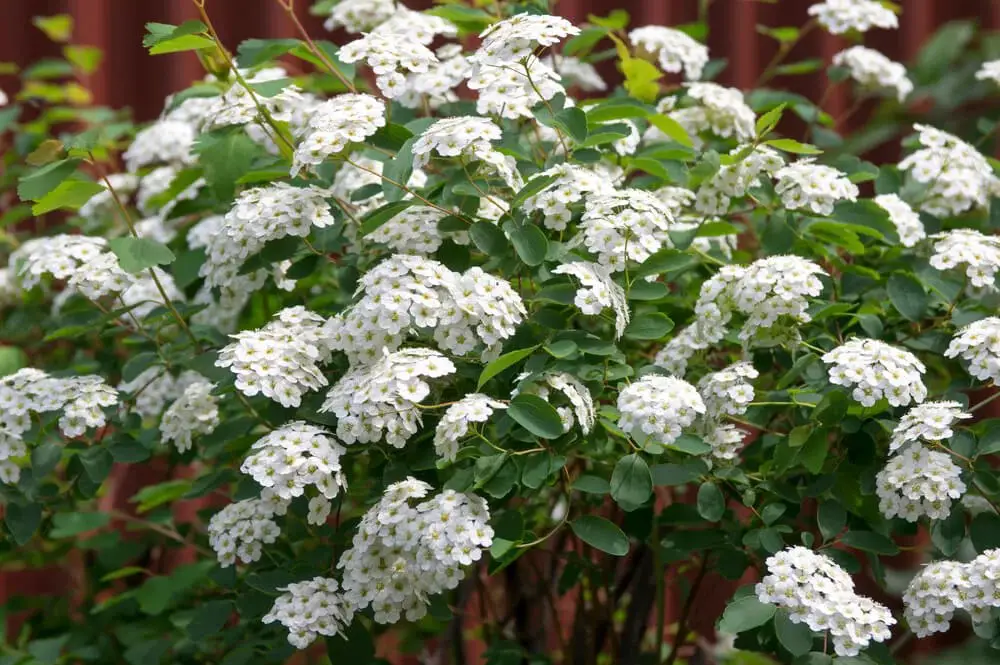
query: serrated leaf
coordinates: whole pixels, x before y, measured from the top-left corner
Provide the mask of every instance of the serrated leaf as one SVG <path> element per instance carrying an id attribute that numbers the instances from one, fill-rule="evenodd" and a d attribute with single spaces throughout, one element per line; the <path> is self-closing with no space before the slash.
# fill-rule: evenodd
<path id="1" fill-rule="evenodd" d="M 57 185 L 54 189 L 46 194 L 32 206 L 32 214 L 39 215 L 61 209 L 77 210 L 98 193 L 106 190 L 103 186 L 95 182 L 83 180 L 65 180 Z"/>
<path id="2" fill-rule="evenodd" d="M 123 237 L 109 240 L 109 248 L 118 257 L 121 268 L 128 273 L 135 274 L 158 265 L 167 265 L 173 262 L 175 257 L 172 251 L 161 242 L 148 238 Z"/>

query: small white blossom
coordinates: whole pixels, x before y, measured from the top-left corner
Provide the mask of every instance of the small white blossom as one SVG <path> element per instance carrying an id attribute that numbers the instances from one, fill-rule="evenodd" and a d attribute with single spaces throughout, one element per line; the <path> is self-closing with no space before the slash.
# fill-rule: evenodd
<path id="1" fill-rule="evenodd" d="M 723 215 L 728 212 L 732 199 L 745 196 L 750 188 L 757 184 L 763 175 L 772 175 L 784 166 L 784 160 L 777 152 L 766 146 L 756 146 L 745 158 L 733 164 L 722 165 L 719 171 L 699 186 L 694 204 L 695 210 L 704 215 Z M 744 152 L 745 146 L 740 146 L 730 151 L 730 156 Z"/>
<path id="2" fill-rule="evenodd" d="M 160 427 L 161 433 L 165 441 L 173 441 L 178 451 L 182 453 L 192 448 L 192 436 L 199 434 L 210 434 L 219 424 L 218 398 L 211 394 L 214 385 L 206 381 L 200 381 L 187 386 L 182 395 L 164 412 Z"/>
<path id="3" fill-rule="evenodd" d="M 877 0 L 827 0 L 809 7 L 808 12 L 810 16 L 815 16 L 821 25 L 829 32 L 836 35 L 843 34 L 852 30 L 863 33 L 873 28 L 892 29 L 898 28 L 898 18 L 893 12 Z"/>
<path id="4" fill-rule="evenodd" d="M 992 381 L 1000 384 L 1000 317 L 987 317 L 966 326 L 955 335 L 944 354 L 948 358 L 959 357 L 968 362 L 968 372 L 974 377 L 983 381 Z"/>
<path id="5" fill-rule="evenodd" d="M 955 435 L 951 427 L 961 420 L 972 418 L 972 414 L 966 412 L 960 403 L 952 401 L 931 401 L 912 407 L 902 418 L 893 431 L 890 443 L 890 453 L 894 453 L 908 444 L 922 441 L 939 442 L 950 438 Z"/>
<path id="6" fill-rule="evenodd" d="M 911 353 L 878 340 L 854 338 L 823 355 L 822 360 L 829 366 L 829 381 L 834 384 L 853 388 L 851 396 L 857 402 L 866 407 L 874 406 L 883 397 L 893 406 L 903 406 L 921 402 L 927 397 L 927 390 L 922 381 L 922 374 L 926 372 L 926 367 Z"/>
<path id="7" fill-rule="evenodd" d="M 49 275 L 58 280 L 65 281 L 68 287 L 91 299 L 96 299 L 112 293 L 121 293 L 134 283 L 135 278 L 122 270 L 116 257 L 108 248 L 105 238 L 79 235 L 56 235 L 27 240 L 11 255 L 10 264 L 16 267 L 16 273 L 22 288 L 28 290 L 39 284 L 43 276 Z"/>
<path id="8" fill-rule="evenodd" d="M 362 142 L 386 124 L 384 103 L 371 95 L 363 94 L 342 94 L 321 104 L 314 109 L 308 125 L 303 131 L 294 154 L 291 175 L 296 176 L 300 170 L 321 164 L 332 155 L 341 153 L 352 143 Z"/>
<path id="9" fill-rule="evenodd" d="M 287 629 L 289 643 L 299 649 L 303 649 L 310 645 L 317 637 L 332 637 L 341 633 L 353 620 L 354 611 L 338 591 L 338 582 L 331 578 L 315 577 L 310 580 L 291 584 L 278 590 L 283 592 L 274 602 L 270 611 L 260 619 L 265 624 L 277 622 Z"/>
<path id="10" fill-rule="evenodd" d="M 690 426 L 698 416 L 706 413 L 706 407 L 696 388 L 680 378 L 650 374 L 631 384 L 619 393 L 617 404 L 620 415 L 618 426 L 641 444 L 653 444 L 655 450 L 672 444 L 678 439 L 684 428 Z"/>
<path id="11" fill-rule="evenodd" d="M 970 584 L 968 570 L 970 565 L 952 561 L 938 561 L 926 565 L 910 582 L 903 595 L 904 616 L 908 625 L 917 637 L 926 637 L 938 632 L 945 632 L 949 629 L 955 610 L 964 607 Z"/>
<path id="12" fill-rule="evenodd" d="M 419 168 L 427 164 L 435 153 L 443 158 L 457 157 L 463 160 L 472 160 L 482 162 L 486 167 L 504 180 L 511 189 L 518 190 L 523 186 L 523 181 L 516 167 L 514 159 L 495 150 L 492 146 L 492 142 L 500 140 L 502 136 L 501 128 L 487 118 L 471 116 L 462 116 L 442 119 L 435 122 L 422 133 L 413 144 L 414 167 Z"/>
<path id="13" fill-rule="evenodd" d="M 912 522 L 917 522 L 922 515 L 933 519 L 944 519 L 951 513 L 952 499 L 959 499 L 967 489 L 961 478 L 961 470 L 947 453 L 930 450 L 918 443 L 912 443 L 892 457 L 886 465 L 876 476 L 876 492 L 880 500 L 879 505 L 881 511 L 887 518 L 900 517 Z"/>
<path id="14" fill-rule="evenodd" d="M 835 204 L 841 201 L 856 201 L 859 193 L 858 187 L 842 172 L 832 167 L 816 164 L 810 159 L 804 159 L 781 168 L 775 174 L 777 181 L 776 190 L 788 210 L 807 209 L 816 214 L 827 216 L 833 213 Z"/>
<path id="15" fill-rule="evenodd" d="M 133 173 L 145 166 L 156 164 L 183 166 L 193 164 L 196 156 L 191 151 L 198 133 L 195 127 L 185 122 L 163 119 L 140 131 L 123 155 L 128 171 Z"/>
<path id="16" fill-rule="evenodd" d="M 1000 84 L 1000 59 L 984 62 L 976 74 L 976 78 L 979 80 L 986 80 L 991 81 L 997 84 Z"/>
<path id="17" fill-rule="evenodd" d="M 577 279 L 582 287 L 577 290 L 574 300 L 575 305 L 586 315 L 598 315 L 606 308 L 611 308 L 615 315 L 616 340 L 621 338 L 630 320 L 630 314 L 624 289 L 613 281 L 610 269 L 597 263 L 582 261 L 575 262 L 560 265 L 552 270 L 553 274 L 567 274 Z"/>
<path id="18" fill-rule="evenodd" d="M 985 235 L 976 230 L 961 228 L 933 235 L 931 238 L 935 241 L 929 262 L 931 266 L 939 270 L 950 270 L 963 265 L 970 285 L 975 288 L 996 289 L 995 282 L 997 272 L 1000 271 L 1000 237 L 992 235 Z"/>
<path id="19" fill-rule="evenodd" d="M 613 272 L 624 271 L 627 261 L 642 263 L 660 249 L 671 246 L 669 235 L 673 218 L 671 211 L 656 197 L 648 192 L 636 189 L 625 189 L 606 194 L 595 194 L 587 197 L 584 214 L 579 225 L 584 237 L 584 244 L 591 253 L 597 256 L 600 264 L 606 266 Z"/>
<path id="20" fill-rule="evenodd" d="M 556 71 L 567 85 L 574 86 L 585 92 L 599 92 L 607 89 L 607 84 L 593 65 L 571 56 L 561 55 L 554 59 L 551 55 L 543 58 L 543 62 Z"/>
<path id="21" fill-rule="evenodd" d="M 750 381 L 758 377 L 760 373 L 748 362 L 738 362 L 720 371 L 706 375 L 699 381 L 698 388 L 706 407 L 706 418 L 718 420 L 727 415 L 739 416 L 745 413 L 749 405 L 753 401 L 755 393 Z"/>
<path id="22" fill-rule="evenodd" d="M 418 41 L 408 39 L 404 35 L 385 30 L 379 30 L 368 34 L 341 47 L 337 55 L 344 63 L 353 63 L 363 60 L 373 71 L 376 76 L 376 85 L 386 98 L 392 99 L 401 95 L 405 91 L 406 74 L 422 73 L 427 72 L 432 65 L 437 63 L 437 58 L 427 47 Z"/>
<path id="23" fill-rule="evenodd" d="M 538 46 L 550 46 L 557 43 L 566 37 L 580 34 L 580 29 L 564 18 L 557 16 L 522 14 L 492 24 L 481 33 L 482 43 L 474 55 L 475 60 L 482 65 L 517 62 L 533 54 Z"/>
<path id="24" fill-rule="evenodd" d="M 144 417 L 151 417 L 158 416 L 163 412 L 167 405 L 182 396 L 187 387 L 197 382 L 204 382 L 205 378 L 196 372 L 187 370 L 175 377 L 162 367 L 154 366 L 146 369 L 130 381 L 122 381 L 117 387 L 117 391 L 128 394 L 131 398 L 123 401 L 134 401 L 134 411 Z"/>
<path id="25" fill-rule="evenodd" d="M 876 90 L 887 89 L 894 91 L 899 101 L 903 102 L 913 89 L 913 84 L 908 78 L 905 66 L 888 58 L 879 51 L 861 46 L 853 46 L 834 55 L 833 60 L 834 65 L 847 68 L 851 77 L 863 88 Z"/>
<path id="26" fill-rule="evenodd" d="M 917 213 L 904 201 L 896 194 L 877 195 L 873 200 L 876 204 L 887 212 L 890 220 L 895 227 L 901 243 L 904 247 L 912 247 L 925 238 L 926 234 L 924 226 Z"/>
<path id="27" fill-rule="evenodd" d="M 521 206 L 528 214 L 540 210 L 544 216 L 544 224 L 547 228 L 560 231 L 566 229 L 573 215 L 572 208 L 590 194 L 610 194 L 614 192 L 615 182 L 606 177 L 606 174 L 594 169 L 567 163 L 562 163 L 532 176 L 528 182 L 538 178 L 553 177 L 557 178 L 537 193 L 525 199 Z"/>
<path id="28" fill-rule="evenodd" d="M 447 408 L 435 430 L 434 444 L 436 453 L 441 460 L 454 461 L 458 453 L 460 441 L 466 437 L 471 427 L 478 423 L 485 423 L 496 409 L 506 409 L 506 404 L 481 393 L 473 393 L 467 395 Z"/>
<path id="29" fill-rule="evenodd" d="M 445 19 L 428 13 L 411 10 L 399 4 L 396 12 L 388 19 L 377 24 L 374 28 L 373 32 L 388 34 L 426 46 L 430 45 L 437 36 L 456 37 L 458 32 L 456 25 Z"/>
<path id="30" fill-rule="evenodd" d="M 552 68 L 534 56 L 529 56 L 525 61 L 502 63 L 489 63 L 481 65 L 473 59 L 473 72 L 468 81 L 468 88 L 478 93 L 476 111 L 482 115 L 499 116 L 510 119 L 533 118 L 532 108 L 565 92 L 559 76 Z"/>
<path id="31" fill-rule="evenodd" d="M 324 24 L 325 29 L 332 31 L 339 27 L 343 27 L 348 33 L 358 33 L 371 30 L 393 17 L 397 10 L 397 0 L 341 0 L 332 7 L 330 15 Z"/>
<path id="32" fill-rule="evenodd" d="M 246 564 L 253 563 L 261 558 L 264 545 L 273 544 L 280 534 L 280 529 L 274 519 L 275 516 L 285 515 L 289 504 L 266 490 L 259 499 L 247 499 L 228 505 L 212 516 L 207 527 L 210 547 L 215 551 L 221 567 L 227 567 L 239 561 Z"/>
<path id="33" fill-rule="evenodd" d="M 691 325 L 682 329 L 657 352 L 653 364 L 662 368 L 672 375 L 682 378 L 686 374 L 688 360 L 701 350 L 708 348 L 709 343 L 703 340 L 697 325 Z"/>
<path id="34" fill-rule="evenodd" d="M 709 49 L 682 31 L 663 26 L 650 25 L 634 29 L 629 34 L 629 40 L 641 51 L 657 57 L 662 70 L 671 73 L 683 73 L 685 78 L 690 81 L 695 81 L 701 78 L 703 70 L 709 59 Z"/>

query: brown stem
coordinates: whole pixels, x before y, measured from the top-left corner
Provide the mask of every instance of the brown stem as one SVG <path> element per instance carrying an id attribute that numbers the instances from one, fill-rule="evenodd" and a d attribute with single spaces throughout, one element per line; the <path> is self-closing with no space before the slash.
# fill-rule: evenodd
<path id="1" fill-rule="evenodd" d="M 706 575 L 708 568 L 707 564 L 708 560 L 708 553 L 703 554 L 697 575 L 693 583 L 679 619 L 677 632 L 671 652 L 665 664 L 666 665 L 673 665 L 677 659 L 680 651 L 687 639 L 689 617 L 700 586 Z"/>
<path id="2" fill-rule="evenodd" d="M 339 70 L 313 41 L 305 28 L 299 19 L 294 9 L 294 0 L 275 0 L 285 11 L 288 16 L 314 56 L 322 62 L 327 69 L 353 93 L 358 93 L 357 89 Z"/>

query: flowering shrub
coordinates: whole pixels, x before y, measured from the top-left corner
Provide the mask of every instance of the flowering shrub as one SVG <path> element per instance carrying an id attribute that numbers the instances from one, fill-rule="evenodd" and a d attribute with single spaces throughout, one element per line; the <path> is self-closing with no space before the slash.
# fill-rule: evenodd
<path id="1" fill-rule="evenodd" d="M 232 54 L 219 39 L 203 0 L 198 21 L 147 26 L 151 55 L 196 51 L 207 77 L 166 100 L 160 119 L 136 129 L 119 112 L 91 107 L 79 81 L 44 82 L 93 71 L 95 55 L 70 44 L 54 77 L 25 72 L 25 86 L 0 112 L 7 143 L 3 220 L 8 259 L 0 278 L 5 346 L 0 347 L 0 473 L 6 530 L 3 560 L 33 567 L 83 560 L 67 598 L 9 602 L 10 611 L 38 609 L 4 651 L 5 662 L 277 663 L 292 657 L 362 664 L 375 661 L 374 639 L 385 634 L 431 663 L 463 662 L 477 642 L 489 663 L 562 662 L 890 663 L 907 642 L 971 620 L 976 634 L 1000 648 L 1000 480 L 994 470 L 1000 420 L 982 418 L 1000 379 L 998 163 L 984 153 L 997 124 L 906 124 L 899 164 L 864 162 L 830 116 L 798 95 L 765 88 L 745 93 L 711 81 L 721 70 L 693 27 L 636 26 L 619 11 L 578 27 L 538 3 L 448 4 L 420 13 L 388 0 L 321 2 L 315 9 L 351 37 L 339 46 L 304 33 L 291 0 L 278 0 L 301 33 L 297 39 L 247 40 Z M 909 97 L 939 94 L 941 82 L 857 44 L 832 57 L 827 75 L 883 102 L 880 120 L 892 135 Z M 897 27 L 897 7 L 873 0 L 826 0 L 809 8 L 810 25 L 860 42 L 867 29 Z M 890 588 L 884 562 L 929 533 L 921 568 L 907 585 Z M 731 581 L 713 631 L 695 628 L 690 614 L 712 578 Z M 986 97 L 1000 82 L 1000 62 L 980 59 L 966 84 Z M 677 617 L 667 617 L 667 575 L 687 598 Z M 616 57 L 623 86 L 604 81 L 592 64 Z M 67 41 L 66 16 L 38 21 L 56 41 Z M 808 31 L 783 28 L 780 55 Z M 136 477 L 129 507 L 115 502 Z"/>

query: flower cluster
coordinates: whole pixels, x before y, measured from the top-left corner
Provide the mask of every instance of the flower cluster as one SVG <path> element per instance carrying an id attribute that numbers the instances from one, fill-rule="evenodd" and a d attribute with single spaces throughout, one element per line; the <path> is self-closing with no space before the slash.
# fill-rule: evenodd
<path id="1" fill-rule="evenodd" d="M 528 57 L 540 46 L 550 46 L 557 43 L 566 37 L 579 34 L 581 30 L 563 17 L 544 15 L 518 14 L 510 18 L 495 23 L 481 32 L 482 44 L 472 58 L 480 65 L 508 64 L 518 62 Z"/>
<path id="2" fill-rule="evenodd" d="M 734 88 L 727 88 L 711 82 L 698 82 L 685 85 L 686 94 L 694 102 L 693 106 L 671 112 L 670 116 L 676 120 L 693 135 L 709 132 L 724 138 L 732 137 L 740 141 L 748 141 L 755 137 L 755 114 L 747 104 L 741 91 Z M 660 136 L 653 132 L 652 137 Z"/>
<path id="3" fill-rule="evenodd" d="M 883 397 L 893 406 L 903 406 L 924 401 L 928 392 L 922 380 L 922 374 L 927 371 L 925 365 L 911 353 L 878 340 L 854 338 L 823 355 L 822 360 L 829 366 L 829 379 L 831 383 L 852 388 L 852 398 L 865 407 L 873 406 Z"/>
<path id="4" fill-rule="evenodd" d="M 472 65 L 459 44 L 446 44 L 434 51 L 438 62 L 430 66 L 427 71 L 411 74 L 407 77 L 406 88 L 401 96 L 397 97 L 396 101 L 409 108 L 419 108 L 425 103 L 433 109 L 445 102 L 458 101 L 458 96 L 453 90 L 472 75 Z"/>
<path id="5" fill-rule="evenodd" d="M 262 487 L 272 492 L 281 499 L 288 501 L 303 495 L 309 486 L 314 486 L 319 494 L 310 499 L 308 522 L 319 525 L 324 523 L 331 509 L 330 500 L 336 498 L 341 489 L 347 487 L 340 460 L 346 451 L 329 432 L 322 428 L 300 421 L 292 421 L 269 433 L 253 444 L 251 454 L 242 462 L 241 471 L 250 476 Z"/>
<path id="6" fill-rule="evenodd" d="M 984 381 L 1000 382 L 1000 318 L 988 317 L 972 323 L 960 330 L 951 341 L 944 355 L 950 358 L 959 357 L 968 362 L 968 372 L 974 377 Z"/>
<path id="7" fill-rule="evenodd" d="M 123 155 L 128 171 L 133 173 L 145 166 L 156 164 L 189 165 L 195 161 L 192 148 L 197 137 L 197 130 L 190 123 L 176 120 L 162 119 L 139 132 Z"/>
<path id="8" fill-rule="evenodd" d="M 343 593 L 347 605 L 359 611 L 371 606 L 377 623 L 396 623 L 403 615 L 412 622 L 426 615 L 428 597 L 456 587 L 463 577 L 462 568 L 480 559 L 484 548 L 492 544 L 493 530 L 488 526 L 489 512 L 486 502 L 478 496 L 447 490 L 414 506 L 411 502 L 426 497 L 431 488 L 427 483 L 410 478 L 387 487 L 381 500 L 364 515 L 354 537 L 352 547 L 344 553 L 337 566 L 343 570 Z"/>
<path id="9" fill-rule="evenodd" d="M 164 413 L 160 426 L 161 433 L 165 441 L 173 441 L 179 452 L 184 452 L 191 449 L 193 436 L 197 434 L 210 434 L 220 422 L 217 398 L 211 394 L 214 385 L 206 381 L 198 381 L 187 386 L 180 398 L 173 402 Z"/>
<path id="10" fill-rule="evenodd" d="M 873 200 L 876 204 L 888 213 L 890 221 L 894 225 L 902 245 L 909 248 L 915 245 L 926 237 L 926 232 L 923 224 L 919 216 L 912 207 L 895 194 L 884 194 L 876 196 Z"/>
<path id="11" fill-rule="evenodd" d="M 738 362 L 720 371 L 706 375 L 699 381 L 697 386 L 706 407 L 706 418 L 718 420 L 727 415 L 740 415 L 745 413 L 755 394 L 750 380 L 757 378 L 759 373 L 750 362 Z"/>
<path id="12" fill-rule="evenodd" d="M 951 270 L 961 265 L 965 265 L 965 274 L 971 286 L 977 288 L 996 289 L 995 281 L 997 272 L 1000 271 L 1000 238 L 993 235 L 985 235 L 973 229 L 960 228 L 931 236 L 935 241 L 932 255 L 929 261 L 931 266 L 939 270 Z"/>
<path id="13" fill-rule="evenodd" d="M 393 0 L 342 0 L 333 5 L 324 26 L 328 30 L 334 30 L 339 27 L 343 27 L 348 33 L 358 33 L 371 30 L 389 20 L 397 10 L 397 3 Z"/>
<path id="14" fill-rule="evenodd" d="M 577 279 L 581 286 L 575 294 L 574 303 L 584 314 L 597 315 L 608 307 L 615 313 L 616 338 L 621 338 L 631 318 L 624 289 L 613 281 L 610 268 L 597 263 L 582 261 L 575 261 L 571 263 L 562 264 L 552 270 L 553 274 L 567 274 Z"/>
<path id="15" fill-rule="evenodd" d="M 121 269 L 117 257 L 107 249 L 107 241 L 103 238 L 80 235 L 57 235 L 28 240 L 11 256 L 10 265 L 14 267 L 22 288 L 30 289 L 39 284 L 45 275 L 50 275 L 55 279 L 65 281 L 68 288 L 77 291 L 87 298 L 96 299 L 109 294 L 123 292 L 133 283 L 134 278 Z"/>
<path id="16" fill-rule="evenodd" d="M 585 92 L 595 92 L 607 90 L 607 84 L 593 65 L 571 56 L 561 55 L 556 62 L 550 55 L 542 59 L 544 63 L 555 70 L 567 85 L 576 87 Z"/>
<path id="17" fill-rule="evenodd" d="M 773 174 L 784 166 L 784 160 L 777 152 L 766 146 L 756 146 L 743 159 L 732 164 L 723 165 L 713 176 L 701 184 L 697 192 L 694 206 L 697 211 L 705 215 L 721 215 L 727 213 L 733 199 L 745 196 L 750 188 L 756 184 L 763 174 Z M 744 145 L 731 150 L 730 155 L 738 155 L 744 152 Z"/>
<path id="18" fill-rule="evenodd" d="M 475 267 L 463 273 L 455 273 L 436 261 L 413 255 L 396 254 L 367 272 L 361 279 L 358 291 L 364 295 L 353 307 L 333 318 L 328 325 L 329 342 L 332 349 L 344 351 L 353 362 L 369 362 L 378 358 L 383 348 L 397 350 L 411 329 L 433 331 L 434 340 L 443 348 L 459 355 L 467 354 L 480 344 L 485 345 L 485 356 L 498 355 L 502 341 L 510 337 L 526 313 L 520 297 L 510 284 Z"/>
<path id="19" fill-rule="evenodd" d="M 211 517 L 207 528 L 210 546 L 215 552 L 222 567 L 227 567 L 239 561 L 246 564 L 259 560 L 263 551 L 263 545 L 275 543 L 281 532 L 273 517 L 287 513 L 288 503 L 265 489 L 260 498 L 243 500 L 227 505 Z"/>
<path id="20" fill-rule="evenodd" d="M 338 592 L 339 586 L 335 579 L 318 576 L 303 582 L 293 583 L 279 590 L 283 592 L 275 601 L 270 611 L 260 619 L 265 624 L 277 622 L 287 629 L 289 643 L 299 649 L 303 649 L 310 645 L 318 636 L 331 637 L 341 633 L 353 620 L 353 609 Z"/>
<path id="21" fill-rule="evenodd" d="M 686 373 L 688 360 L 699 351 L 708 348 L 709 342 L 702 340 L 703 336 L 697 325 L 691 325 L 682 329 L 659 350 L 654 358 L 653 364 L 664 369 L 668 373 L 682 378 Z"/>
<path id="22" fill-rule="evenodd" d="M 981 67 L 976 74 L 976 78 L 979 80 L 986 80 L 991 81 L 997 84 L 1000 84 L 1000 60 L 991 60 L 983 63 Z"/>
<path id="23" fill-rule="evenodd" d="M 546 372 L 536 375 L 524 373 L 516 377 L 517 385 L 510 396 L 515 397 L 520 394 L 533 394 L 551 403 L 551 389 L 558 391 L 569 401 L 570 406 L 557 406 L 556 410 L 562 420 L 564 432 L 568 432 L 577 421 L 583 433 L 589 434 L 596 420 L 596 412 L 592 396 L 588 388 L 574 376 L 565 372 Z"/>
<path id="24" fill-rule="evenodd" d="M 144 370 L 130 381 L 123 381 L 117 386 L 117 390 L 130 396 L 130 401 L 134 403 L 134 411 L 144 417 L 154 417 L 160 415 L 168 403 L 180 397 L 189 385 L 205 379 L 195 371 L 187 370 L 175 377 L 162 367 L 154 366 Z"/>
<path id="25" fill-rule="evenodd" d="M 988 549 L 969 562 L 943 561 L 931 563 L 913 578 L 903 595 L 904 615 L 911 630 L 919 637 L 925 637 L 935 633 L 948 631 L 956 609 L 965 609 L 976 624 L 991 621 L 992 610 L 1000 605 L 1000 549 Z"/>
<path id="26" fill-rule="evenodd" d="M 981 209 L 988 206 L 990 196 L 996 193 L 999 182 L 988 161 L 976 148 L 955 136 L 930 126 L 914 124 L 922 148 L 911 154 L 899 163 L 899 169 L 908 172 L 917 181 L 925 185 L 926 189 L 920 203 L 920 210 L 939 216 L 955 216 L 972 209 Z"/>
<path id="27" fill-rule="evenodd" d="M 843 201 L 856 201 L 859 193 L 857 186 L 849 180 L 845 174 L 832 167 L 815 164 L 811 159 L 805 159 L 783 167 L 776 172 L 777 183 L 775 188 L 787 209 L 794 210 L 806 208 L 817 214 L 826 216 L 832 214 L 836 203 Z"/>
<path id="28" fill-rule="evenodd" d="M 391 99 L 399 96 L 404 92 L 407 78 L 402 72 L 414 74 L 427 72 L 432 65 L 437 63 L 437 59 L 433 52 L 420 42 L 408 39 L 403 35 L 391 31 L 391 28 L 384 28 L 368 34 L 343 46 L 338 52 L 338 56 L 344 63 L 352 63 L 364 60 L 372 69 L 376 76 L 376 85 L 386 98 Z M 366 101 L 364 105 L 365 110 L 375 107 Z"/>
<path id="29" fill-rule="evenodd" d="M 891 60 L 876 50 L 860 46 L 853 46 L 834 55 L 833 60 L 834 65 L 847 68 L 851 77 L 863 88 L 876 89 L 887 89 L 895 91 L 897 98 L 901 103 L 913 90 L 913 84 L 908 78 L 905 66 Z"/>
<path id="30" fill-rule="evenodd" d="M 351 201 L 355 211 L 355 217 L 374 210 L 386 203 L 384 193 L 381 187 L 382 183 L 381 175 L 384 167 L 383 163 L 359 153 L 353 153 L 337 171 L 330 192 L 344 201 Z M 421 187 L 426 184 L 427 176 L 423 170 L 415 168 L 405 184 L 408 189 Z M 364 198 L 356 199 L 355 193 L 371 185 L 379 185 L 378 191 Z M 349 236 L 357 230 L 349 226 L 346 232 Z M 413 198 L 408 191 L 403 198 Z M 377 229 L 373 236 L 381 229 Z"/>
<path id="31" fill-rule="evenodd" d="M 450 462 L 455 461 L 459 450 L 459 442 L 467 436 L 470 427 L 475 423 L 483 423 L 487 421 L 496 409 L 506 409 L 506 404 L 481 393 L 473 393 L 467 395 L 447 408 L 435 430 L 434 444 L 435 450 L 439 458 Z"/>
<path id="32" fill-rule="evenodd" d="M 679 438 L 684 428 L 690 426 L 699 415 L 706 414 L 706 405 L 695 387 L 683 380 L 675 377 L 648 374 L 619 392 L 617 407 L 620 414 L 618 426 L 641 444 L 655 451 L 672 444 Z"/>
<path id="33" fill-rule="evenodd" d="M 795 256 L 774 256 L 758 260 L 746 267 L 727 265 L 703 284 L 695 310 L 698 317 L 696 323 L 699 341 L 716 342 L 724 335 L 724 328 L 735 311 L 747 317 L 740 333 L 740 340 L 763 342 L 773 340 L 797 339 L 797 331 L 794 326 L 812 320 L 807 312 L 808 298 L 818 296 L 823 287 L 818 275 L 827 274 L 814 262 Z M 792 324 L 788 328 L 778 325 L 782 319 Z"/>
<path id="34" fill-rule="evenodd" d="M 384 439 L 390 445 L 401 449 L 417 431 L 422 419 L 417 405 L 430 394 L 431 386 L 423 377 L 434 379 L 454 373 L 456 369 L 453 363 L 437 351 L 421 348 L 409 348 L 387 353 L 379 360 L 369 365 L 358 365 L 352 368 L 331 387 L 320 411 L 334 413 L 337 417 L 337 436 L 347 444 L 374 442 Z"/>
<path id="35" fill-rule="evenodd" d="M 893 430 L 890 443 L 890 453 L 894 453 L 908 444 L 922 441 L 939 442 L 950 438 L 955 435 L 952 427 L 961 420 L 972 418 L 972 414 L 966 413 L 961 403 L 950 401 L 931 401 L 912 407 L 901 419 L 899 423 Z"/>
<path id="36" fill-rule="evenodd" d="M 493 148 L 492 142 L 502 139 L 501 128 L 487 118 L 482 118 L 471 116 L 460 116 L 436 121 L 425 130 L 413 144 L 414 167 L 418 168 L 427 164 L 434 153 L 442 157 L 457 157 L 464 161 L 468 159 L 480 161 L 490 170 L 503 179 L 510 188 L 517 190 L 523 186 L 523 181 L 513 158 L 499 152 Z"/>
<path id="37" fill-rule="evenodd" d="M 474 72 L 469 79 L 468 87 L 478 93 L 476 111 L 481 114 L 513 119 L 533 117 L 532 108 L 541 102 L 550 100 L 560 94 L 565 94 L 565 90 L 560 81 L 560 76 L 550 67 L 541 60 L 532 55 L 520 62 L 496 64 L 474 65 Z"/>
<path id="38" fill-rule="evenodd" d="M 910 444 L 898 454 L 891 458 L 885 467 L 876 475 L 876 492 L 880 500 L 879 505 L 881 512 L 888 518 L 899 516 L 913 523 L 925 515 L 932 519 L 944 519 L 950 514 L 952 501 L 961 497 L 966 488 L 961 479 L 961 470 L 947 453 L 932 451 L 919 444 Z"/>
<path id="39" fill-rule="evenodd" d="M 236 375 L 235 388 L 249 397 L 259 393 L 287 407 L 299 407 L 303 393 L 328 385 L 328 381 L 319 368 L 319 364 L 328 361 L 332 354 L 331 343 L 323 329 L 324 318 L 301 307 L 291 307 L 280 311 L 273 320 L 260 329 L 240 332 L 231 336 L 236 341 L 221 349 L 216 365 L 229 368 Z"/>
<path id="40" fill-rule="evenodd" d="M 521 207 L 529 214 L 539 210 L 544 214 L 544 226 L 553 230 L 565 230 L 573 215 L 572 207 L 590 194 L 605 195 L 614 193 L 614 178 L 608 178 L 609 174 L 596 169 L 573 164 L 563 163 L 541 172 L 532 177 L 529 181 L 539 178 L 552 177 L 556 178 L 539 192 L 525 199 Z"/>
<path id="41" fill-rule="evenodd" d="M 685 33 L 665 26 L 650 25 L 634 29 L 629 34 L 629 40 L 640 50 L 656 57 L 663 71 L 671 73 L 683 73 L 685 78 L 690 81 L 695 81 L 701 78 L 703 70 L 709 59 L 709 49 Z"/>
<path id="42" fill-rule="evenodd" d="M 671 212 L 657 197 L 646 191 L 635 189 L 625 189 L 606 194 L 591 195 L 587 198 L 584 212 L 579 226 L 584 235 L 584 244 L 590 252 L 598 257 L 598 262 L 614 272 L 624 271 L 627 261 L 642 263 L 654 253 L 671 244 L 668 233 L 673 219 Z"/>
<path id="43" fill-rule="evenodd" d="M 295 151 L 290 174 L 295 177 L 302 169 L 319 165 L 332 155 L 341 153 L 352 143 L 363 141 L 385 125 L 385 104 L 375 97 L 365 94 L 342 94 L 320 104 L 313 110 L 307 126 L 302 133 L 301 140 Z"/>
<path id="44" fill-rule="evenodd" d="M 431 254 L 439 249 L 443 241 L 442 233 L 438 228 L 438 223 L 446 214 L 434 208 L 415 206 L 403 210 L 371 233 L 366 236 L 368 240 L 386 245 L 395 252 L 424 255 Z"/>
<path id="45" fill-rule="evenodd" d="M 745 441 L 747 432 L 733 424 L 725 423 L 713 423 L 702 439 L 711 447 L 711 457 L 715 462 L 723 464 L 730 463 L 737 459 Z"/>
<path id="46" fill-rule="evenodd" d="M 863 33 L 873 28 L 892 29 L 898 28 L 898 18 L 893 12 L 877 0 L 826 0 L 809 7 L 808 12 L 810 16 L 815 16 L 819 23 L 831 33 L 839 35 L 852 30 Z"/>
<path id="47" fill-rule="evenodd" d="M 828 557 L 800 546 L 793 546 L 766 559 L 768 574 L 756 586 L 756 595 L 760 601 L 774 604 L 789 611 L 792 622 L 806 624 L 812 631 L 829 633 L 835 652 L 842 657 L 855 656 L 872 642 L 883 642 L 891 636 L 889 627 L 896 622 L 887 607 L 856 593 L 850 576 Z"/>

